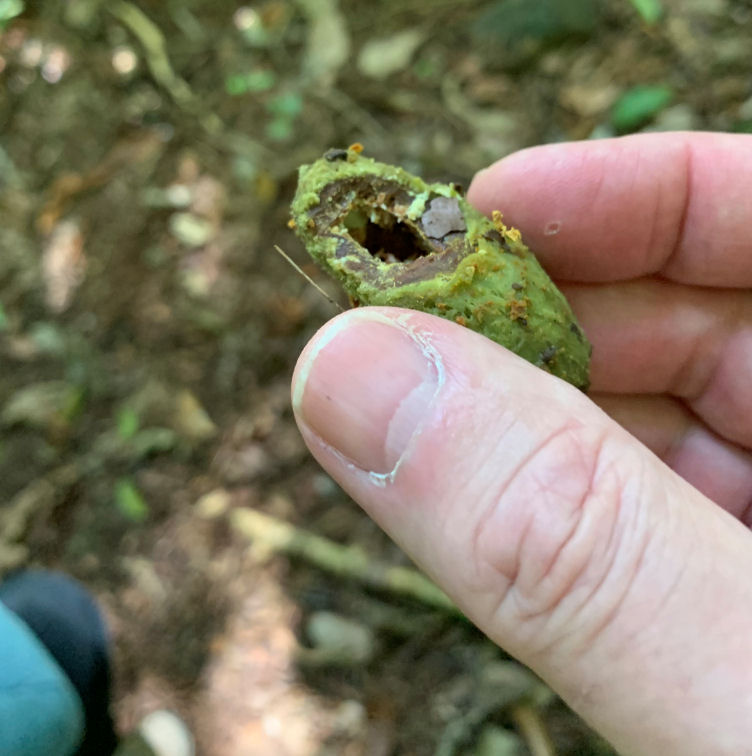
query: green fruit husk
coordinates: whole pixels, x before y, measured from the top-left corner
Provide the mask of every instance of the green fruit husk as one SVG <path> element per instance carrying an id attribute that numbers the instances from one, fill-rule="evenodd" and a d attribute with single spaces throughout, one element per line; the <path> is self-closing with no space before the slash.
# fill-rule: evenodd
<path id="1" fill-rule="evenodd" d="M 311 165 L 301 166 L 297 191 L 291 207 L 292 225 L 311 256 L 342 285 L 355 304 L 405 307 L 438 315 L 479 332 L 541 368 L 586 391 L 588 385 L 591 348 L 567 302 L 522 241 L 518 230 L 505 227 L 498 212 L 491 220 L 470 206 L 454 184 L 427 183 L 403 170 L 362 156 L 358 148 L 346 150 L 332 150 Z"/>

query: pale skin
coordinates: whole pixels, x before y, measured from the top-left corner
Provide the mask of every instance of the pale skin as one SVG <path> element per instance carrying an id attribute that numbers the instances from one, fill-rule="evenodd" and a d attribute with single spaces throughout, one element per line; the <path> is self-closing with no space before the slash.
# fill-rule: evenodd
<path id="1" fill-rule="evenodd" d="M 515 225 L 568 298 L 593 345 L 592 388 L 588 397 L 469 330 L 429 315 L 386 308 L 363 308 L 340 315 L 321 329 L 302 354 L 293 381 L 294 410 L 304 438 L 319 462 L 494 641 L 532 668 L 624 754 L 738 754 L 752 752 L 752 204 L 752 137 L 715 134 L 661 134 L 536 148 L 512 155 L 475 176 L 467 198 L 486 214 L 501 208 L 506 224 Z"/>

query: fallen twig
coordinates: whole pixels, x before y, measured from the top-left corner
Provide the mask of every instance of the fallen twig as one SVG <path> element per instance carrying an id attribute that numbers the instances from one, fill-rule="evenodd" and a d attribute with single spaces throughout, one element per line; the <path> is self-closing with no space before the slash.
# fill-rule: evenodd
<path id="1" fill-rule="evenodd" d="M 516 725 L 532 756 L 555 756 L 555 749 L 538 710 L 528 702 L 516 704 L 512 709 L 512 715 Z"/>
<path id="2" fill-rule="evenodd" d="M 141 45 L 149 72 L 158 86 L 162 88 L 179 108 L 193 116 L 216 148 L 254 157 L 271 158 L 271 153 L 267 148 L 243 134 L 231 130 L 216 113 L 207 111 L 201 99 L 193 91 L 188 83 L 175 72 L 169 59 L 165 37 L 159 27 L 137 6 L 126 0 L 116 0 L 108 5 L 109 12 L 134 35 Z"/>
<path id="3" fill-rule="evenodd" d="M 404 597 L 415 599 L 427 605 L 455 614 L 461 614 L 448 596 L 429 580 L 415 570 L 403 567 L 386 565 L 373 560 L 359 547 L 341 545 L 270 516 L 248 508 L 237 508 L 229 515 L 232 528 L 247 538 L 273 551 L 300 558 L 317 567 L 331 573 L 358 581 L 366 585 Z"/>
<path id="4" fill-rule="evenodd" d="M 108 5 L 109 11 L 137 37 L 143 49 L 149 71 L 155 80 L 170 96 L 180 106 L 185 107 L 194 104 L 195 97 L 188 84 L 174 72 L 167 53 L 165 39 L 160 29 L 137 7 L 131 3 L 124 0 L 117 0 Z"/>
<path id="5" fill-rule="evenodd" d="M 468 743 L 484 721 L 493 715 L 510 708 L 514 716 L 518 710 L 522 711 L 526 728 L 518 725 L 521 738 L 526 742 L 532 756 L 553 756 L 553 752 L 541 750 L 535 737 L 542 731 L 543 725 L 534 708 L 535 702 L 548 694 L 548 688 L 530 671 L 515 661 L 488 661 L 476 670 L 472 698 L 465 710 L 448 722 L 438 741 L 434 752 L 436 756 L 456 756 L 464 743 Z M 526 715 L 529 709 L 533 715 Z"/>
<path id="6" fill-rule="evenodd" d="M 34 521 L 48 517 L 53 508 L 64 499 L 65 494 L 78 480 L 80 472 L 75 465 L 62 465 L 30 483 L 12 498 L 0 511 L 0 576 L 22 565 L 29 557 L 29 550 L 23 540 Z"/>

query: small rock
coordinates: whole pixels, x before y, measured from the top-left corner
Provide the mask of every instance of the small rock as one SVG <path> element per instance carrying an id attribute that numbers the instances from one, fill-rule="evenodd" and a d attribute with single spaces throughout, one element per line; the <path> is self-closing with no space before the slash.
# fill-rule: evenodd
<path id="1" fill-rule="evenodd" d="M 331 498 L 338 494 L 339 490 L 340 490 L 337 484 L 327 475 L 323 473 L 317 473 L 312 480 L 312 485 L 315 495 L 321 498 Z"/>
<path id="2" fill-rule="evenodd" d="M 83 281 L 87 265 L 84 250 L 84 236 L 78 221 L 67 219 L 56 224 L 52 230 L 42 256 L 41 266 L 45 289 L 45 300 L 48 307 L 53 313 L 60 313 L 66 310 L 71 303 L 75 292 Z"/>
<path id="3" fill-rule="evenodd" d="M 351 619 L 331 612 L 322 611 L 311 614 L 306 627 L 306 633 L 313 647 L 314 654 L 308 660 L 321 664 L 360 665 L 368 663 L 373 657 L 375 650 L 375 639 L 371 629 Z"/>
<path id="4" fill-rule="evenodd" d="M 354 738 L 363 732 L 368 723 L 368 714 L 363 704 L 356 700 L 350 699 L 342 702 L 335 710 L 333 720 L 333 729 L 337 732 Z"/>
<path id="5" fill-rule="evenodd" d="M 339 0 L 298 0 L 298 5 L 307 18 L 308 28 L 305 54 L 303 60 L 304 77 L 324 87 L 331 85 L 340 69 L 347 61 L 350 55 L 351 41 L 346 19 L 340 8 Z"/>
<path id="6" fill-rule="evenodd" d="M 619 94 L 618 88 L 614 83 L 604 84 L 590 84 L 586 82 L 579 82 L 563 87 L 559 93 L 559 100 L 562 105 L 585 117 L 597 116 L 605 112 L 612 106 Z"/>
<path id="7" fill-rule="evenodd" d="M 688 15 L 696 14 L 710 16 L 726 17 L 730 13 L 728 0 L 683 0 L 682 5 L 683 12 Z"/>
<path id="8" fill-rule="evenodd" d="M 213 224 L 209 221 L 197 215 L 187 212 L 177 212 L 170 217 L 169 224 L 169 228 L 172 235 L 182 244 L 189 247 L 200 247 L 205 245 L 213 236 L 215 232 Z"/>
<path id="9" fill-rule="evenodd" d="M 148 207 L 159 208 L 180 209 L 187 208 L 193 200 L 193 192 L 191 188 L 184 184 L 174 184 L 165 188 L 157 187 L 148 187 L 143 190 L 141 197 L 143 204 Z"/>
<path id="10" fill-rule="evenodd" d="M 657 115 L 651 127 L 644 131 L 681 131 L 694 130 L 698 128 L 699 120 L 697 115 L 690 106 L 683 104 L 679 104 L 666 109 Z"/>
<path id="11" fill-rule="evenodd" d="M 139 727 L 140 734 L 153 750 L 155 756 L 194 756 L 195 750 L 193 739 L 185 724 L 176 714 L 166 710 L 158 710 L 151 713 L 144 718 Z"/>
<path id="12" fill-rule="evenodd" d="M 519 737 L 515 734 L 501 727 L 494 725 L 487 725 L 481 732 L 473 756 L 521 756 L 528 751 Z"/>
<path id="13" fill-rule="evenodd" d="M 179 392 L 175 400 L 173 428 L 180 436 L 191 442 L 202 442 L 214 436 L 217 431 L 217 427 L 193 393 L 185 389 Z"/>
<path id="14" fill-rule="evenodd" d="M 197 515 L 203 519 L 214 519 L 221 516 L 227 512 L 230 506 L 231 500 L 231 494 L 225 489 L 216 489 L 199 498 L 195 505 L 195 511 Z"/>
<path id="15" fill-rule="evenodd" d="M 746 35 L 719 37 L 713 40 L 713 64 L 716 69 L 737 65 L 744 67 L 749 59 L 749 39 L 747 33 Z"/>
<path id="16" fill-rule="evenodd" d="M 250 442 L 237 449 L 226 448 L 220 449 L 215 457 L 214 465 L 223 482 L 229 485 L 247 484 L 252 482 L 266 471 L 272 468 L 272 463 L 262 444 L 255 442 Z"/>
<path id="17" fill-rule="evenodd" d="M 370 40 L 364 45 L 358 57 L 358 69 L 364 75 L 374 79 L 384 79 L 406 68 L 409 64 L 415 52 L 425 38 L 423 32 L 416 29 L 408 29 L 389 36 Z"/>
<path id="18" fill-rule="evenodd" d="M 604 139 L 616 137 L 616 133 L 613 127 L 607 123 L 602 123 L 595 126 L 587 138 L 593 140 L 598 139 Z"/>

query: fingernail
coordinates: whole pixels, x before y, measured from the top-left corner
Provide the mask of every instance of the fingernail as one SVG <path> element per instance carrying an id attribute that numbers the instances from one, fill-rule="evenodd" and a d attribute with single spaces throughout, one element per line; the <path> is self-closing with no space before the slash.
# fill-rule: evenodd
<path id="1" fill-rule="evenodd" d="M 440 357 L 425 336 L 412 330 L 409 325 L 409 315 L 402 314 L 388 317 L 376 310 L 351 310 L 334 320 L 305 353 L 299 366 L 293 392 L 293 404 L 299 420 L 326 444 L 361 469 L 382 476 L 393 475 L 417 435 L 440 387 L 443 375 Z"/>

